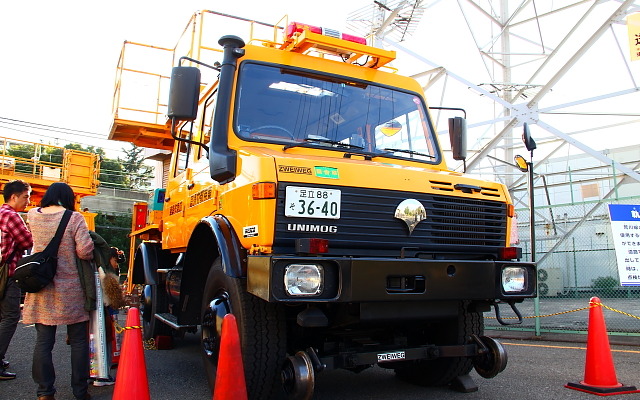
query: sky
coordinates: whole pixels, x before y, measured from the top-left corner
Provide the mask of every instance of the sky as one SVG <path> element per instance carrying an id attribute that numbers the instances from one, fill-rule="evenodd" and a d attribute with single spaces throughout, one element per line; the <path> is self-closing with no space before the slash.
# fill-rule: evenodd
<path id="1" fill-rule="evenodd" d="M 38 124 L 38 133 L 49 135 L 36 140 L 71 140 L 104 148 L 108 152 L 121 150 L 127 143 L 106 141 L 112 118 L 111 114 L 117 60 L 125 40 L 172 48 L 194 11 L 207 9 L 274 24 L 287 14 L 290 21 L 303 21 L 314 25 L 344 29 L 348 14 L 370 4 L 372 0 L 323 0 L 320 5 L 310 6 L 308 0 L 269 0 L 212 1 L 184 0 L 114 0 L 107 2 L 68 0 L 50 1 L 0 1 L 0 136 L 29 139 L 34 126 L 20 121 Z M 419 54 L 476 84 L 489 81 L 496 67 L 483 63 L 475 48 L 476 43 L 465 23 L 466 17 L 477 33 L 491 26 L 468 3 L 449 0 L 431 0 L 417 31 L 404 45 Z M 618 50 L 618 46 L 626 46 L 625 24 L 617 24 L 572 69 L 570 74 L 551 91 L 540 104 L 540 108 L 626 88 L 640 83 L 640 60 L 631 64 L 631 71 L 627 71 L 621 58 L 626 56 L 625 49 Z M 440 79 L 427 94 L 431 104 L 467 108 L 469 123 L 491 120 L 502 112 L 500 108 L 452 79 Z M 548 52 L 556 46 L 588 6 L 588 2 L 554 19 L 542 19 L 539 27 L 534 20 L 517 28 L 523 38 L 529 32 L 535 40 L 539 29 Z M 553 121 L 561 130 L 588 132 L 580 140 L 600 141 L 605 136 L 611 142 L 613 129 L 619 129 L 624 144 L 627 126 L 608 129 L 605 133 L 590 133 L 589 128 L 596 124 L 593 119 L 573 116 L 559 116 L 563 121 Z M 583 32 L 576 32 L 572 39 L 575 50 L 620 3 L 607 2 L 593 14 L 593 23 Z M 584 109 L 594 114 L 601 111 L 637 114 L 637 94 L 632 101 L 588 104 Z M 407 74 L 423 71 L 431 67 L 399 52 L 397 67 Z M 541 15 L 557 5 L 556 0 L 535 1 Z M 526 80 L 533 69 L 520 74 L 514 69 L 513 82 Z M 537 65 L 522 58 L 514 58 L 514 63 L 522 63 L 522 70 Z M 524 52 L 540 51 L 535 46 L 528 48 L 514 39 L 514 45 L 521 45 Z M 532 126 L 532 133 L 538 137 L 550 135 Z M 543 85 L 552 75 L 540 76 L 535 83 Z M 484 141 L 496 132 L 483 127 Z M 566 52 L 556 58 L 564 62 L 572 53 Z M 459 3 L 466 7 L 465 15 L 460 12 Z M 437 122 L 446 126 L 444 117 Z M 611 39 L 618 36 L 619 44 Z"/>
<path id="2" fill-rule="evenodd" d="M 207 9 L 274 24 L 287 13 L 290 19 L 342 29 L 348 13 L 361 7 L 369 1 L 350 0 L 348 8 L 339 0 L 324 0 L 321 7 L 310 7 L 308 1 L 275 0 L 207 1 L 185 0 L 174 1 L 158 0 L 114 0 L 106 2 L 68 0 L 50 1 L 0 1 L 0 52 L 2 60 L 0 64 L 0 136 L 33 140 L 47 140 L 47 138 L 34 139 L 25 132 L 34 131 L 24 121 L 39 124 L 38 132 L 49 136 L 52 143 L 58 138 L 65 142 L 70 140 L 101 147 L 108 151 L 121 149 L 126 143 L 100 140 L 107 137 L 112 117 L 111 112 L 117 60 L 125 40 L 165 47 L 173 47 L 192 14 L 199 10 Z"/>

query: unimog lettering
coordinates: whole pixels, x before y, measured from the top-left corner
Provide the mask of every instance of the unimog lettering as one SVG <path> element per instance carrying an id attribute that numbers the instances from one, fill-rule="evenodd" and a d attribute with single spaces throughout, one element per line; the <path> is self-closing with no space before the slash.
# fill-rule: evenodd
<path id="1" fill-rule="evenodd" d="M 287 230 L 291 231 L 306 232 L 310 232 L 333 233 L 338 233 L 338 227 L 336 226 L 321 225 L 303 224 L 287 224 Z"/>

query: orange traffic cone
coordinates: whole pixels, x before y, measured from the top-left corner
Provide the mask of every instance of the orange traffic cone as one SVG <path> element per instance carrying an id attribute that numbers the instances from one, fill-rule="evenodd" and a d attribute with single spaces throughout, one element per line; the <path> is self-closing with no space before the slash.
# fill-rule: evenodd
<path id="1" fill-rule="evenodd" d="M 220 349 L 218 361 L 216 379 L 213 397 L 213 400 L 247 400 L 247 395 L 246 384 L 242 360 L 241 349 L 237 325 L 235 317 L 231 314 L 226 314 L 223 320 Z"/>
<path id="2" fill-rule="evenodd" d="M 590 301 L 589 320 L 588 327 L 586 357 L 584 380 L 579 383 L 568 383 L 564 387 L 602 396 L 640 392 L 633 386 L 625 386 L 617 381 L 616 374 L 607 334 L 606 326 L 602 310 L 600 299 L 594 296 Z"/>
<path id="3" fill-rule="evenodd" d="M 119 367 L 117 371 L 115 387 L 112 400 L 150 400 L 148 381 L 143 349 L 139 310 L 133 306 L 128 311 Z"/>

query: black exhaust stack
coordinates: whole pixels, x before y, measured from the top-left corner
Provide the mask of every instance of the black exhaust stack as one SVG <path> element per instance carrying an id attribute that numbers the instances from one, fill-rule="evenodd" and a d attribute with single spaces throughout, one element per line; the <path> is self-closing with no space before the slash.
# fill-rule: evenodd
<path id="1" fill-rule="evenodd" d="M 217 102 L 214 117 L 211 138 L 209 157 L 210 173 L 213 179 L 221 183 L 225 183 L 233 180 L 236 175 L 236 152 L 228 148 L 228 136 L 230 121 L 231 100 L 234 80 L 237 67 L 237 59 L 241 57 L 246 53 L 242 48 L 246 45 L 241 38 L 231 35 L 221 37 L 218 43 L 223 47 L 223 60 L 220 71 Z"/>

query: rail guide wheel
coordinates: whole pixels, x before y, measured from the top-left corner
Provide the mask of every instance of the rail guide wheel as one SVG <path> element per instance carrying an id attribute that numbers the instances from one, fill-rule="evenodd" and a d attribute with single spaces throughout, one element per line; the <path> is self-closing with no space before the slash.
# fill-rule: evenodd
<path id="1" fill-rule="evenodd" d="M 315 374 L 312 362 L 309 355 L 304 351 L 299 351 L 293 356 L 288 356 L 283 367 L 282 374 L 282 383 L 288 399 L 293 400 L 308 400 L 312 398 L 314 390 L 315 380 Z"/>
<path id="2" fill-rule="evenodd" d="M 498 341 L 492 338 L 485 336 L 480 336 L 479 339 L 480 343 L 485 349 L 484 353 L 474 358 L 474 367 L 477 373 L 484 378 L 489 379 L 494 377 L 504 370 L 506 367 L 508 359 L 506 351 L 503 345 Z"/>

